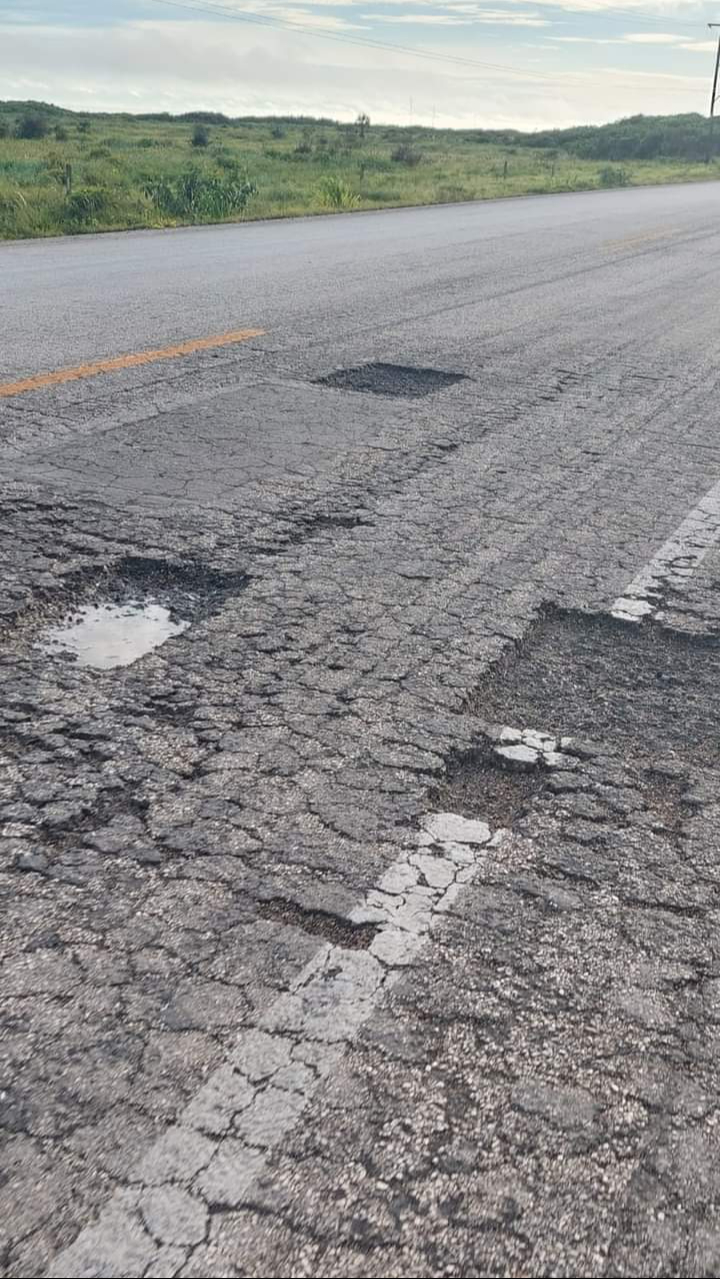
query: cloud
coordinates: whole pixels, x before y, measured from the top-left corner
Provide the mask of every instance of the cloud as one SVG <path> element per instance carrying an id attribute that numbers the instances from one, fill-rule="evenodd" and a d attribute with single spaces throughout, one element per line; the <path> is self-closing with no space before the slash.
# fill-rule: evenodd
<path id="1" fill-rule="evenodd" d="M 704 40 L 706 41 L 686 42 L 680 43 L 677 47 L 685 51 L 705 54 L 711 52 L 716 52 L 717 48 L 717 41 L 713 40 Z"/>
<path id="2" fill-rule="evenodd" d="M 361 16 L 372 23 L 435 25 L 483 25 L 545 27 L 551 24 L 549 19 L 536 13 L 509 9 L 488 9 L 466 0 L 453 0 L 453 2 L 441 5 L 434 0 L 382 0 L 383 5 L 388 3 L 396 5 L 414 4 L 416 8 L 425 3 L 434 8 L 442 8 L 444 13 L 428 14 L 413 12 L 401 15 L 381 13 L 366 13 Z"/>
<path id="3" fill-rule="evenodd" d="M 535 15 L 513 13 L 508 11 L 497 11 L 475 10 L 469 6 L 453 5 L 446 7 L 452 11 L 445 14 L 430 14 L 414 13 L 398 15 L 378 14 L 367 14 L 361 15 L 370 21 L 397 25 L 401 24 L 420 25 L 484 25 L 543 28 L 551 25 L 549 20 Z"/>
<path id="4" fill-rule="evenodd" d="M 621 38 L 599 38 L 583 36 L 553 36 L 549 38 L 553 43 L 561 43 L 587 45 L 616 45 L 624 43 Z"/>
<path id="5" fill-rule="evenodd" d="M 628 43 L 647 44 L 674 45 L 678 43 L 679 39 L 678 34 L 664 33 L 633 33 L 624 35 L 623 40 Z"/>
<path id="6" fill-rule="evenodd" d="M 360 23 L 353 23 L 339 16 L 325 13 L 317 14 L 307 9 L 272 5 L 265 6 L 268 17 L 274 17 L 281 21 L 304 27 L 313 27 L 333 31 L 356 31 L 367 29 Z"/>
<path id="7" fill-rule="evenodd" d="M 547 42 L 553 44 L 569 44 L 607 46 L 611 45 L 620 46 L 649 44 L 691 52 L 707 53 L 717 50 L 717 41 L 689 41 L 681 35 L 633 33 L 615 37 L 569 36 L 549 36 Z"/>
<path id="8" fill-rule="evenodd" d="M 406 24 L 436 26 L 461 26 L 472 25 L 474 19 L 467 17 L 462 17 L 449 14 L 445 15 L 429 14 L 374 15 L 368 14 L 363 16 L 375 22 L 397 25 Z"/>

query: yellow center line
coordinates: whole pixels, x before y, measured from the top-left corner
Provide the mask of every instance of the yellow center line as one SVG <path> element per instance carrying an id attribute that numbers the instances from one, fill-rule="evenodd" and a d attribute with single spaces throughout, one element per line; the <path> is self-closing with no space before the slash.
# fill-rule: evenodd
<path id="1" fill-rule="evenodd" d="M 168 347 L 132 353 L 112 358 L 32 376 L 18 381 L 0 384 L 0 398 L 9 397 L 50 386 L 151 363 L 194 353 L 198 351 L 229 345 L 266 335 L 263 329 L 245 329 L 208 337 L 190 340 Z"/>
<path id="2" fill-rule="evenodd" d="M 600 247 L 606 251 L 613 252 L 630 251 L 666 238 L 670 238 L 678 233 L 679 228 L 671 227 L 662 227 L 653 230 L 649 230 L 635 235 L 615 240 L 605 241 Z"/>

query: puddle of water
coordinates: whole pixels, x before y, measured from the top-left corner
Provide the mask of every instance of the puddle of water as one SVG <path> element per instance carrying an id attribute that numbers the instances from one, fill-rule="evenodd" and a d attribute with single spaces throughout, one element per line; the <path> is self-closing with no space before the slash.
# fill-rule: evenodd
<path id="1" fill-rule="evenodd" d="M 47 628 L 40 645 L 45 652 L 73 654 L 80 665 L 102 670 L 129 665 L 146 653 L 186 630 L 191 623 L 187 621 L 172 621 L 170 611 L 162 605 L 146 601 L 131 600 L 122 604 L 109 603 L 81 607 L 62 622 Z"/>

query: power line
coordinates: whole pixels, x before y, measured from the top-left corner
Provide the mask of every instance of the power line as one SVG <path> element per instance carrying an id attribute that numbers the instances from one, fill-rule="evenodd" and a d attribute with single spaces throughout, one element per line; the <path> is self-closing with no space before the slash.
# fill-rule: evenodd
<path id="1" fill-rule="evenodd" d="M 600 9 L 588 10 L 575 10 L 572 18 L 565 16 L 561 19 L 555 20 L 560 24 L 583 21 L 590 19 L 601 19 L 606 16 L 616 16 L 624 18 L 638 24 L 644 23 L 662 26 L 666 31 L 669 27 L 678 28 L 684 31 L 695 31 L 705 26 L 705 19 L 700 17 L 693 21 L 682 21 L 668 17 L 661 17 L 655 14 L 651 14 L 647 11 L 610 7 L 604 7 Z"/>
<path id="2" fill-rule="evenodd" d="M 516 65 L 492 63 L 434 51 L 377 40 L 371 37 L 360 37 L 345 33 L 331 31 L 327 28 L 311 26 L 265 15 L 246 9 L 240 10 L 217 4 L 193 3 L 189 0 L 153 0 L 151 2 L 169 7 L 219 15 L 238 20 L 285 30 L 312 37 L 404 54 L 425 59 L 518 75 L 531 79 L 556 82 L 557 77 L 549 73 L 533 72 Z"/>
<path id="3" fill-rule="evenodd" d="M 486 71 L 490 70 L 521 77 L 525 80 L 539 81 L 553 84 L 558 90 L 564 85 L 580 87 L 588 80 L 586 74 L 569 72 L 555 73 L 534 71 L 518 65 L 493 63 L 379 40 L 372 38 L 291 21 L 244 8 L 240 9 L 213 2 L 198 0 L 150 0 L 155 4 L 227 18 L 286 31 L 312 38 L 328 39 L 336 42 L 401 54 L 423 59 Z M 686 89 L 667 86 L 663 92 L 687 93 Z M 559 84 L 559 74 L 563 77 Z"/>
<path id="4" fill-rule="evenodd" d="M 412 46 L 406 46 L 379 40 L 374 37 L 354 37 L 350 34 L 280 18 L 245 8 L 240 9 L 219 3 L 196 4 L 179 0 L 152 0 L 153 3 L 162 3 L 171 7 L 205 10 L 248 21 L 298 30 L 309 35 L 317 34 L 343 42 L 365 44 L 375 47 L 386 48 L 425 57 L 431 57 L 451 61 L 469 61 L 437 52 L 420 50 Z M 660 17 L 644 10 L 604 7 L 600 9 L 570 12 L 566 10 L 561 18 L 548 19 L 546 26 L 566 26 L 601 19 L 607 16 L 618 16 L 637 25 L 649 24 L 662 27 L 666 32 L 669 27 L 674 29 L 670 34 L 696 33 L 706 24 L 702 17 L 693 22 L 684 22 L 668 17 Z M 500 20 L 494 25 L 519 27 L 523 24 L 511 22 L 506 24 Z M 499 64 L 477 63 L 484 66 L 496 66 Z M 513 18 L 512 10 L 508 10 L 508 17 Z M 505 65 L 500 69 L 511 69 Z"/>

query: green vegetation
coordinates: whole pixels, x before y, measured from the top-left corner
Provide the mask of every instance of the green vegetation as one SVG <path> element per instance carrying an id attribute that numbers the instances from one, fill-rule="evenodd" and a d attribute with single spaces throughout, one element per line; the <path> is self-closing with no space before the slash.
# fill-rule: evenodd
<path id="1" fill-rule="evenodd" d="M 303 118 L 228 118 L 219 113 L 198 111 L 175 117 L 165 114 L 83 115 L 37 102 L 0 102 L 0 239 L 305 214 L 668 182 L 692 181 L 720 177 L 720 129 L 711 163 L 706 163 L 707 121 L 699 115 L 634 118 L 608 125 L 524 134 L 513 131 L 438 130 L 375 125 L 363 113 L 351 124 Z"/>

